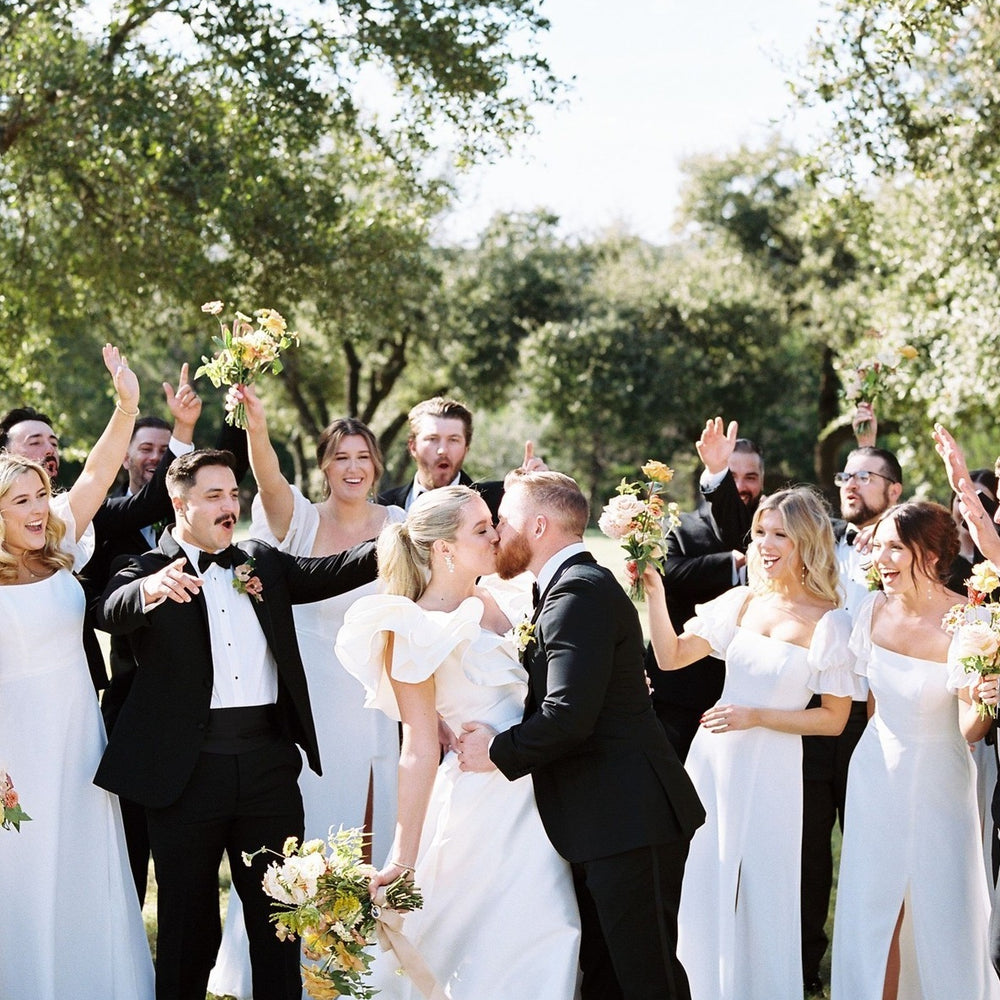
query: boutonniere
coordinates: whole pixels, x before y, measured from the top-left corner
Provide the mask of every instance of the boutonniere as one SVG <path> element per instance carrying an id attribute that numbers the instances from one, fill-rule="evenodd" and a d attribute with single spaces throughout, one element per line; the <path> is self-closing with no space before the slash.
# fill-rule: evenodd
<path id="1" fill-rule="evenodd" d="M 531 644 L 537 642 L 535 634 L 536 624 L 525 617 L 514 627 L 513 632 L 516 649 L 519 655 L 523 655 Z"/>
<path id="2" fill-rule="evenodd" d="M 257 602 L 263 602 L 262 594 L 263 588 L 261 581 L 255 574 L 255 559 L 251 556 L 246 562 L 234 568 L 233 586 L 239 593 L 249 595 Z"/>

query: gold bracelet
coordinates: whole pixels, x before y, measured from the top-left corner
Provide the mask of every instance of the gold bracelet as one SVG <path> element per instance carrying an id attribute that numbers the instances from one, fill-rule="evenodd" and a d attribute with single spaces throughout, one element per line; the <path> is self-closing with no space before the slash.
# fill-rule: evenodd
<path id="1" fill-rule="evenodd" d="M 390 865 L 400 868 L 406 873 L 410 873 L 411 874 L 415 872 L 414 867 L 406 865 L 394 860 L 390 860 Z"/>
<path id="2" fill-rule="evenodd" d="M 137 417 L 140 411 L 138 407 L 132 413 L 123 408 L 119 399 L 116 399 L 114 404 L 116 409 L 120 411 L 124 415 L 131 418 L 131 417 Z"/>

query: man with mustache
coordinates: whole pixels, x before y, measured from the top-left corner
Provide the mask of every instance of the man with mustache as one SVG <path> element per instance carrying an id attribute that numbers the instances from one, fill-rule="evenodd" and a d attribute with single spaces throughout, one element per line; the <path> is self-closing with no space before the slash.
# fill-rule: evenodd
<path id="1" fill-rule="evenodd" d="M 233 533 L 241 511 L 233 455 L 227 452 L 203 449 L 174 460 L 166 476 L 176 521 L 154 550 L 132 558 L 110 581 L 98 610 L 98 624 L 116 636 L 128 635 L 137 666 L 131 690 L 120 712 L 95 779 L 97 784 L 145 807 L 158 885 L 157 1000 L 203 1000 L 221 936 L 218 902 L 218 870 L 224 851 L 229 856 L 234 889 L 240 894 L 249 938 L 254 995 L 269 1000 L 300 1000 L 299 942 L 278 940 L 269 918 L 271 905 L 259 886 L 268 860 L 262 856 L 249 869 L 240 858 L 265 846 L 279 852 L 287 836 L 303 836 L 303 809 L 297 781 L 301 765 L 298 743 L 318 774 L 320 765 L 306 681 L 296 641 L 292 605 L 331 597 L 376 579 L 374 544 L 367 543 L 337 555 L 318 559 L 290 556 L 256 539 L 234 546 Z"/>

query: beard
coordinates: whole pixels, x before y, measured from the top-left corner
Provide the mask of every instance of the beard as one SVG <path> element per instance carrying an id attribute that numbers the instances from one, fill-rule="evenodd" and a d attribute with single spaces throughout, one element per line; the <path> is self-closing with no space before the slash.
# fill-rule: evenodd
<path id="1" fill-rule="evenodd" d="M 515 533 L 502 540 L 497 549 L 496 556 L 496 573 L 502 579 L 507 580 L 519 575 L 527 570 L 530 564 L 532 555 L 530 544 L 522 533 Z"/>
<path id="2" fill-rule="evenodd" d="M 849 512 L 842 511 L 842 515 L 847 522 L 861 528 L 878 519 L 890 505 L 887 489 L 883 495 L 880 505 L 876 508 L 871 507 L 860 497 L 856 497 L 853 501 L 853 509 Z"/>

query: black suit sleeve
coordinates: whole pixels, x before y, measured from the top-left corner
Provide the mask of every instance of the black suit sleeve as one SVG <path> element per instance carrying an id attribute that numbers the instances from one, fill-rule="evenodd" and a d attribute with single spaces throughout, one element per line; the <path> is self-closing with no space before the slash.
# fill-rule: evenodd
<path id="1" fill-rule="evenodd" d="M 546 692 L 537 709 L 521 723 L 494 737 L 490 757 L 505 776 L 513 780 L 572 751 L 591 735 L 603 706 L 615 659 L 615 631 L 607 622 L 607 602 L 601 599 L 601 590 L 588 580 L 563 578 L 546 598 L 536 625 L 545 647 L 532 654 L 546 658 Z"/>
<path id="2" fill-rule="evenodd" d="M 134 532 L 162 520 L 173 518 L 173 509 L 166 487 L 166 473 L 175 456 L 168 449 L 161 459 L 151 479 L 135 494 L 129 496 L 109 497 L 104 500 L 93 519 L 97 546 L 117 534 Z"/>
<path id="3" fill-rule="evenodd" d="M 716 489 L 704 495 L 711 508 L 712 515 L 718 528 L 722 541 L 728 548 L 746 551 L 752 516 L 749 508 L 740 498 L 732 473 L 728 469 L 723 479 Z"/>
<path id="4" fill-rule="evenodd" d="M 281 559 L 292 603 L 310 603 L 347 592 L 372 582 L 377 578 L 377 565 L 374 542 L 369 541 L 337 554 L 321 558 L 294 556 L 274 550 Z"/>

